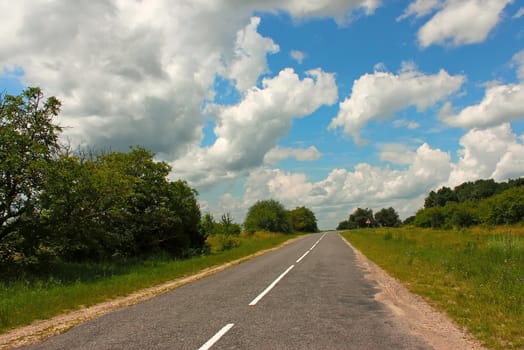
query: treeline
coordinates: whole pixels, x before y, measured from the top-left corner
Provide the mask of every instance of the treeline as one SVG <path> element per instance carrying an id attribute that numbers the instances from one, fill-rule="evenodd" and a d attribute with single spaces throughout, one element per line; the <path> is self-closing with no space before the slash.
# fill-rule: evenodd
<path id="1" fill-rule="evenodd" d="M 172 168 L 166 163 L 155 161 L 153 153 L 139 146 L 132 148 L 127 152 L 72 151 L 59 143 L 60 127 L 52 120 L 59 115 L 61 103 L 54 97 L 45 99 L 40 88 L 28 88 L 18 96 L 0 95 L 0 275 L 12 275 L 18 272 L 44 269 L 52 262 L 79 262 L 156 255 L 182 257 L 228 249 L 236 245 L 236 238 L 243 229 L 226 212 L 218 222 L 209 214 L 202 216 L 197 201 L 197 192 L 184 181 L 171 181 L 167 178 Z M 250 210 L 244 223 L 244 230 L 249 233 L 259 230 L 284 233 L 318 231 L 315 217 L 312 211 L 304 207 L 287 210 L 276 200 L 258 201 Z"/>
<path id="2" fill-rule="evenodd" d="M 350 214 L 348 219 L 340 222 L 339 223 L 336 229 L 339 230 L 343 230 L 372 227 L 399 227 L 402 223 L 398 214 L 394 208 L 390 207 L 388 208 L 383 208 L 373 215 L 373 210 L 368 208 L 358 208 L 351 214 Z"/>
<path id="3" fill-rule="evenodd" d="M 317 221 L 315 215 L 310 209 L 303 206 L 288 211 L 280 202 L 272 199 L 258 201 L 250 207 L 243 224 L 244 232 L 247 236 L 257 231 L 263 231 L 277 233 L 309 233 L 318 232 Z M 229 213 L 224 214 L 219 221 L 216 221 L 211 214 L 208 213 L 203 216 L 201 223 L 201 231 L 205 235 L 207 245 L 212 253 L 229 249 L 238 245 L 240 241 L 238 237 L 242 231 L 241 225 L 234 222 Z"/>
<path id="4" fill-rule="evenodd" d="M 446 228 L 457 227 L 467 227 L 480 224 L 493 225 L 515 224 L 524 221 L 524 178 L 520 178 L 498 183 L 491 179 L 464 183 L 452 189 L 448 187 L 442 187 L 437 192 L 431 191 L 424 201 L 424 208 L 419 210 L 413 219 L 413 225 L 421 227 Z"/>
<path id="5" fill-rule="evenodd" d="M 524 221 L 524 178 L 520 178 L 498 183 L 491 179 L 486 180 L 482 179 L 472 182 L 466 182 L 452 189 L 448 187 L 443 187 L 436 191 L 431 191 L 425 199 L 423 208 L 417 211 L 416 215 L 409 217 L 402 222 L 394 208 L 383 208 L 375 214 L 368 208 L 357 208 L 349 217 L 338 224 L 337 230 L 341 230 L 372 227 L 392 227 L 404 225 L 414 225 L 420 227 L 442 228 L 465 227 L 482 224 L 492 225 L 515 224 Z"/>
<path id="6" fill-rule="evenodd" d="M 37 88 L 29 88 L 19 96 L 1 95 L 0 104 L 1 121 L 0 142 L 0 265 L 3 271 L 40 265 L 55 259 L 74 261 L 107 259 L 117 256 L 133 256 L 158 252 L 164 252 L 174 256 L 181 256 L 203 248 L 205 238 L 199 230 L 200 214 L 195 191 L 184 181 L 168 181 L 167 176 L 171 170 L 169 164 L 155 161 L 151 152 L 140 147 L 132 148 L 129 153 L 115 152 L 88 152 L 74 154 L 59 144 L 58 139 L 61 128 L 52 122 L 60 111 L 60 102 L 54 98 L 44 99 L 41 90 Z"/>

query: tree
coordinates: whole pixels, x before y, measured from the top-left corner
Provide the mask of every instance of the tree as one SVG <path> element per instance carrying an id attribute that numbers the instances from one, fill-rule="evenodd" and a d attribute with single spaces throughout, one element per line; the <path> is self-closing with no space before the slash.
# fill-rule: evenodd
<path id="1" fill-rule="evenodd" d="M 441 187 L 437 192 L 431 191 L 428 196 L 425 200 L 424 207 L 428 208 L 440 206 L 444 206 L 448 202 L 458 202 L 458 198 L 456 193 L 452 189 L 448 187 Z"/>
<path id="2" fill-rule="evenodd" d="M 292 228 L 294 231 L 303 232 L 318 232 L 317 220 L 314 213 L 309 209 L 303 206 L 302 207 L 298 207 L 293 210 L 287 211 L 291 222 Z"/>
<path id="3" fill-rule="evenodd" d="M 265 230 L 271 232 L 278 232 L 287 233 L 291 232 L 291 226 L 285 209 L 281 203 L 272 199 L 270 200 L 257 201 L 248 211 L 244 224 L 245 231 L 252 233 L 258 230 Z"/>
<path id="4" fill-rule="evenodd" d="M 340 222 L 339 223 L 336 229 L 337 230 L 346 230 L 353 229 L 357 228 L 355 224 L 356 223 L 353 223 L 348 220 L 344 220 Z"/>
<path id="5" fill-rule="evenodd" d="M 367 209 L 358 208 L 349 216 L 349 220 L 350 225 L 355 226 L 353 227 L 360 228 L 371 227 L 375 226 L 375 222 L 372 209 L 366 208 Z"/>
<path id="6" fill-rule="evenodd" d="M 53 123 L 53 118 L 58 115 L 61 105 L 55 97 L 49 97 L 46 101 L 42 92 L 39 88 L 28 88 L 18 96 L 0 95 L 0 236 L 0 241 L 13 232 L 21 216 L 32 209 L 41 190 L 46 166 L 53 160 L 60 148 L 58 141 L 58 135 L 61 130 L 59 126 Z"/>
<path id="7" fill-rule="evenodd" d="M 394 208 L 390 207 L 388 209 L 384 208 L 379 211 L 375 214 L 375 219 L 378 224 L 384 227 L 395 227 L 400 225 L 401 223 L 398 213 L 396 212 Z"/>

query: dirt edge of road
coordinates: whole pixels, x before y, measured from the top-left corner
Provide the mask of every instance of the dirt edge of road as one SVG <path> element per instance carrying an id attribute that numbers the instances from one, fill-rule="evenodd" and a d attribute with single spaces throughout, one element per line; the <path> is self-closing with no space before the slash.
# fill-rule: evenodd
<path id="1" fill-rule="evenodd" d="M 421 297 L 408 291 L 402 284 L 388 274 L 358 250 L 351 245 L 342 235 L 341 237 L 355 253 L 358 264 L 362 269 L 366 271 L 366 278 L 377 283 L 380 290 L 375 296 L 376 300 L 386 305 L 413 334 L 422 338 L 437 350 L 460 349 L 482 350 L 486 349 L 469 333 L 458 326 L 444 313 L 437 310 L 432 307 Z"/>
<path id="2" fill-rule="evenodd" d="M 135 292 L 127 296 L 114 299 L 88 307 L 84 307 L 74 311 L 53 317 L 47 320 L 38 320 L 29 325 L 14 329 L 6 333 L 0 335 L 0 349 L 10 349 L 26 345 L 34 344 L 42 341 L 50 337 L 64 332 L 81 323 L 110 312 L 145 301 L 163 293 L 173 290 L 191 282 L 195 281 L 219 272 L 246 261 L 270 252 L 297 241 L 307 236 L 306 234 L 298 237 L 288 240 L 279 245 L 221 265 L 207 268 L 193 275 L 180 278 L 155 286 Z"/>

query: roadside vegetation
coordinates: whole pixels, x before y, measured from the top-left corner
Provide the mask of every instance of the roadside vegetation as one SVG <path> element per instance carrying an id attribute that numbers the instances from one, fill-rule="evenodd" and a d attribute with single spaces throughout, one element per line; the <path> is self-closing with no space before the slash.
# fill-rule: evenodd
<path id="1" fill-rule="evenodd" d="M 524 227 L 520 226 L 509 227 L 438 230 L 409 227 L 399 228 L 381 228 L 344 231 L 343 236 L 365 255 L 402 282 L 413 292 L 422 296 L 437 308 L 444 310 L 461 326 L 465 326 L 470 332 L 487 346 L 496 349 L 524 349 Z"/>
<path id="2" fill-rule="evenodd" d="M 344 230 L 343 236 L 365 255 L 402 282 L 413 292 L 422 296 L 432 304 L 445 311 L 460 325 L 465 327 L 488 347 L 496 349 L 524 349 L 524 177 L 499 183 L 491 179 L 464 183 L 454 188 L 444 187 L 429 193 L 424 201 L 424 207 L 402 222 L 394 208 L 384 208 L 374 214 L 370 208 L 357 208 L 344 220 L 339 223 L 337 229 Z"/>
<path id="3" fill-rule="evenodd" d="M 174 259 L 168 256 L 159 256 L 147 258 L 123 259 L 108 261 L 94 261 L 78 263 L 70 262 L 61 262 L 52 265 L 47 273 L 34 276 L 30 279 L 21 279 L 0 283 L 0 333 L 28 324 L 36 320 L 47 319 L 63 313 L 119 297 L 128 295 L 136 291 L 196 273 L 204 269 L 246 257 L 259 251 L 271 248 L 297 236 L 297 234 L 284 235 L 266 232 L 259 232 L 249 235 L 241 234 L 236 238 L 237 246 L 227 250 L 216 249 L 211 242 L 210 250 L 220 252 L 183 259 Z"/>
<path id="4" fill-rule="evenodd" d="M 167 163 L 155 160 L 155 154 L 140 146 L 131 147 L 127 152 L 86 149 L 72 150 L 59 142 L 62 129 L 55 120 L 59 115 L 61 104 L 55 97 L 45 98 L 41 88 L 28 88 L 18 96 L 0 94 L 0 213 L 0 332 L 84 306 L 90 305 L 197 272 L 205 268 L 231 261 L 277 245 L 301 233 L 317 231 L 316 219 L 312 211 L 304 207 L 288 210 L 275 200 L 260 201 L 254 204 L 241 226 L 227 212 L 217 222 L 210 213 L 202 214 L 197 199 L 198 193 L 184 180 L 171 181 L 168 177 L 172 169 Z"/>

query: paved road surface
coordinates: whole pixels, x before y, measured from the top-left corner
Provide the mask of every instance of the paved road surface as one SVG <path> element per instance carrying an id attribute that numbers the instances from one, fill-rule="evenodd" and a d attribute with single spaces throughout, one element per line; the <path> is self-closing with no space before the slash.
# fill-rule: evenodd
<path id="1" fill-rule="evenodd" d="M 362 270 L 357 267 L 353 252 L 337 233 L 310 235 L 290 245 L 142 303 L 97 318 L 80 325 L 63 334 L 26 349 L 203 349 L 428 349 L 432 348 L 422 340 L 411 335 L 382 304 L 375 301 L 376 286 L 365 278 Z"/>

